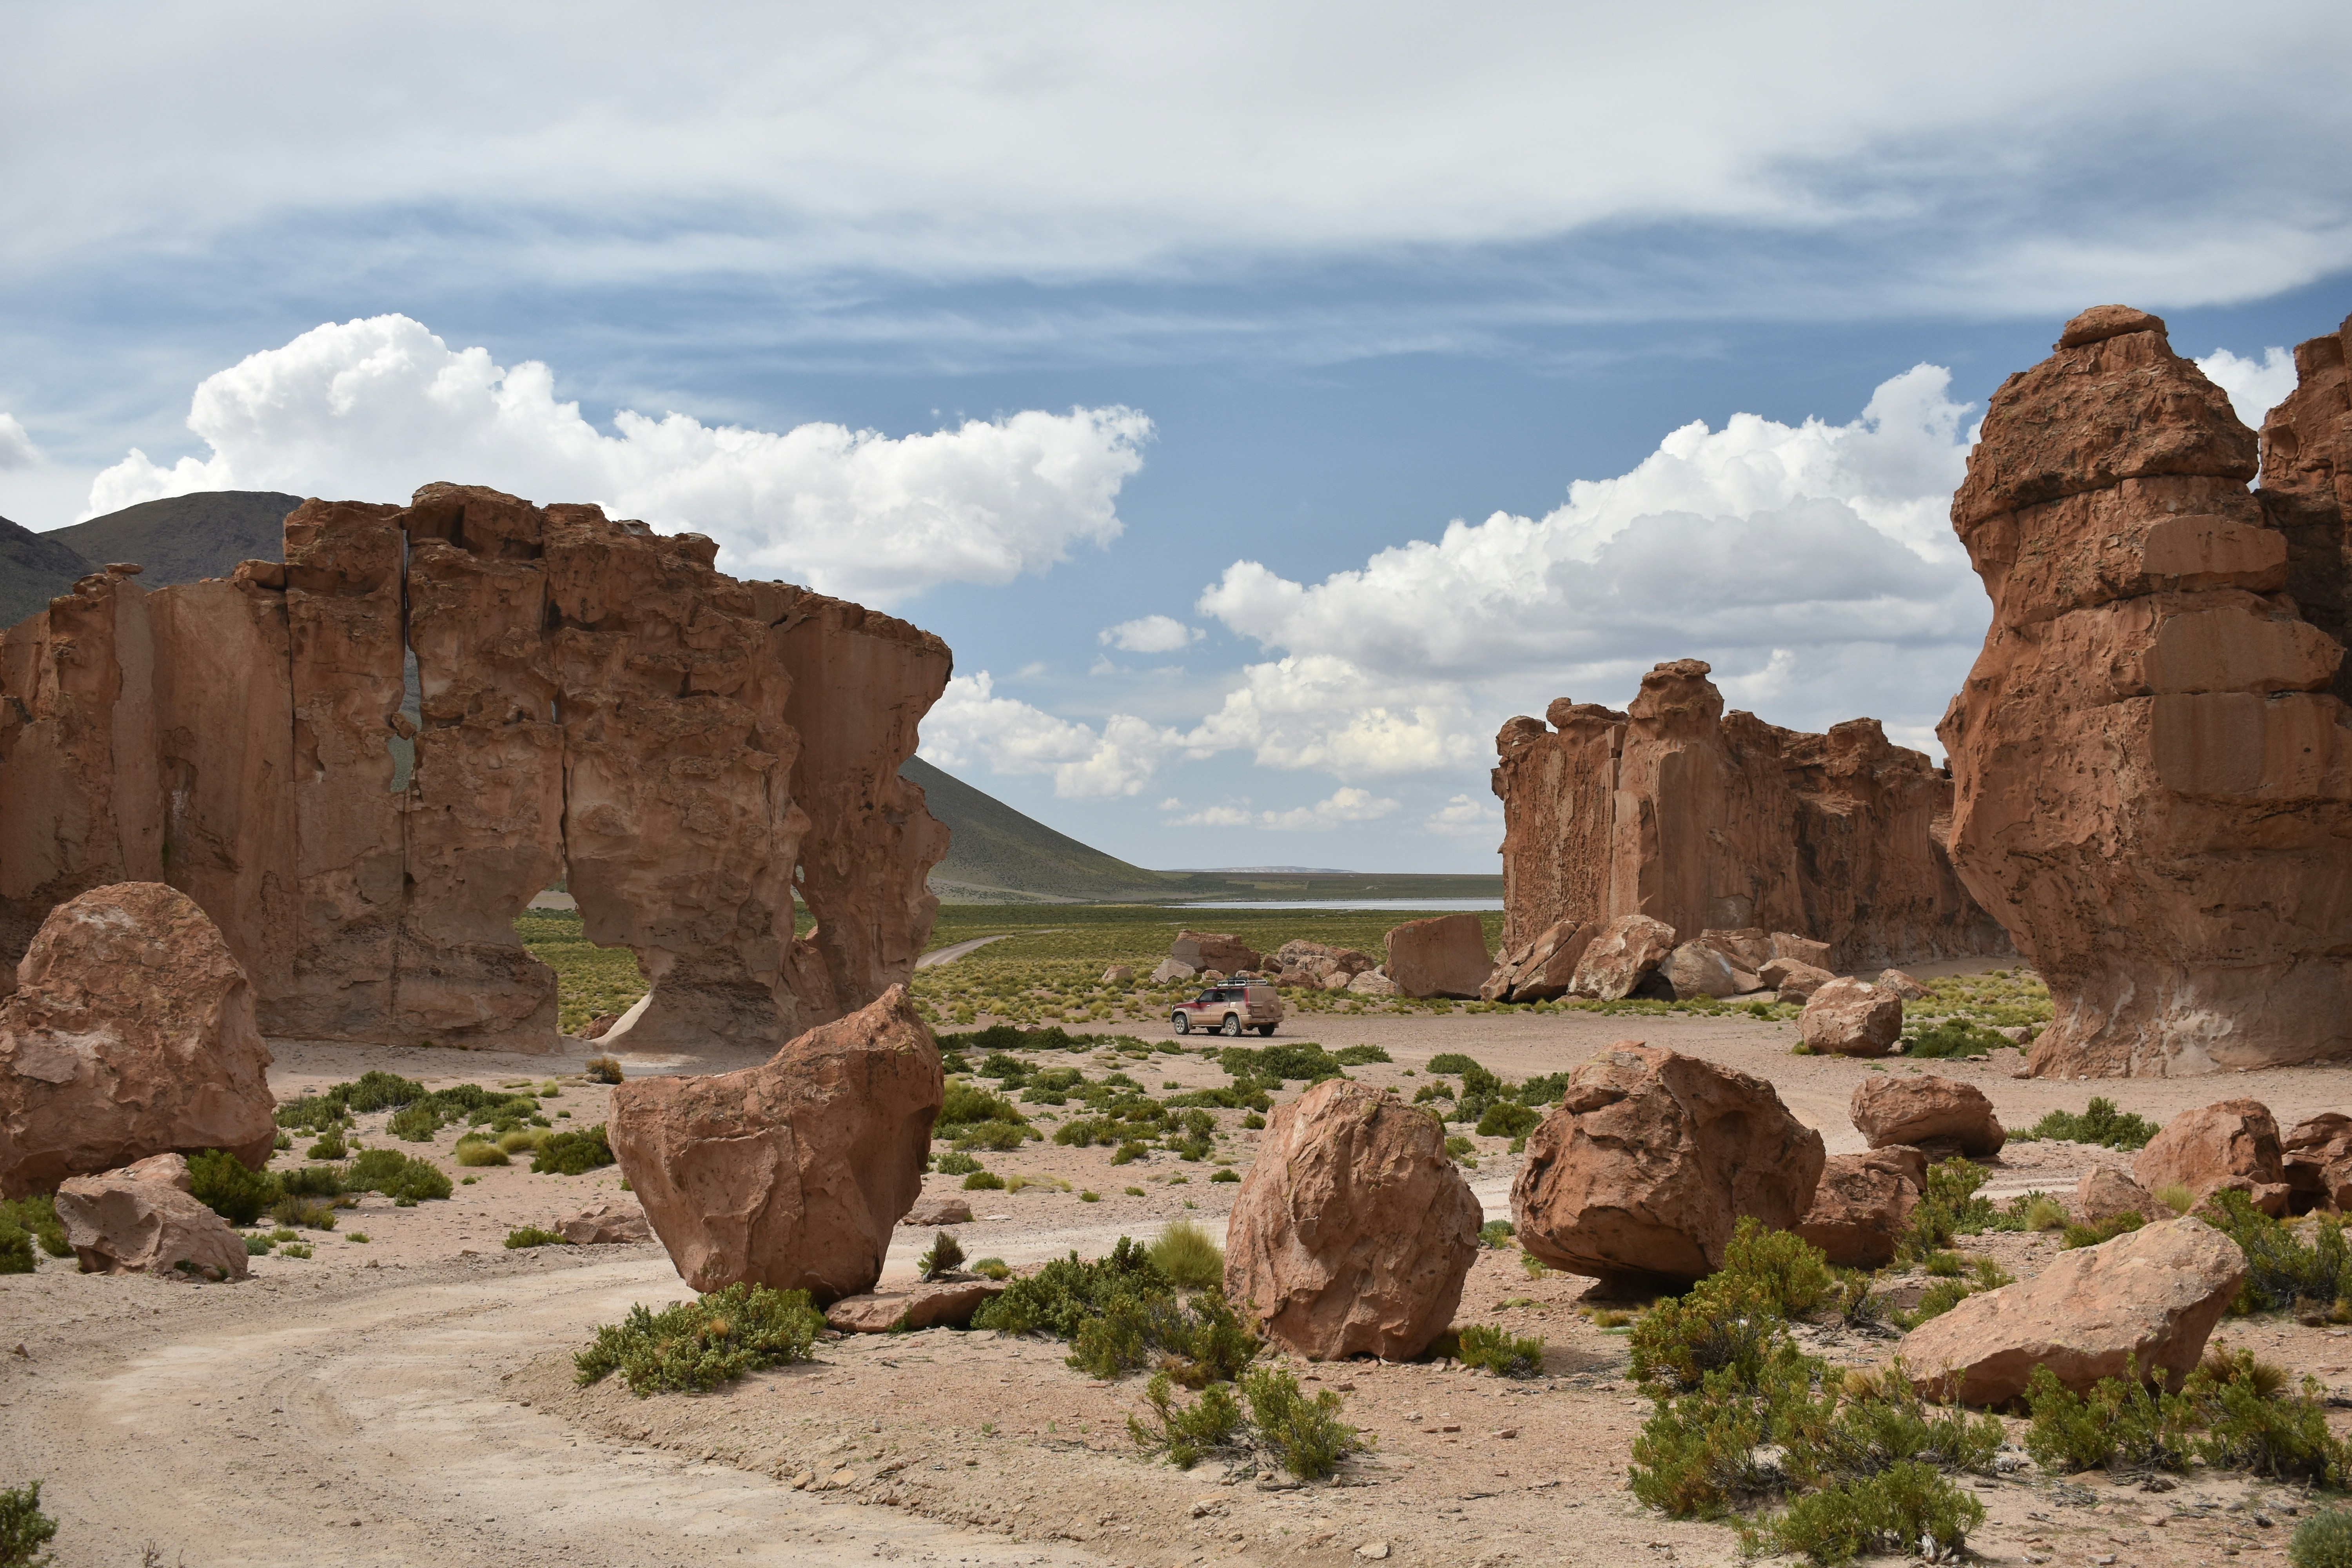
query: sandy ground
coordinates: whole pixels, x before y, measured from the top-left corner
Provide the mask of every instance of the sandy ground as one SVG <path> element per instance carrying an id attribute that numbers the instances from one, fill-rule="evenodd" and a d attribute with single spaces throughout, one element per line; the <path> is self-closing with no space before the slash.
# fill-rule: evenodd
<path id="1" fill-rule="evenodd" d="M 1331 1484 L 1297 1488 L 1236 1466 L 1184 1472 L 1140 1460 L 1125 1430 L 1140 1380 L 1100 1384 L 1064 1365 L 1059 1345 L 943 1330 L 824 1342 L 814 1363 L 752 1377 L 716 1394 L 635 1399 L 616 1384 L 573 1389 L 569 1354 L 634 1301 L 661 1304 L 688 1294 L 657 1246 L 506 1250 L 505 1232 L 622 1194 L 615 1170 L 571 1178 L 453 1166 L 454 1128 L 424 1152 L 463 1180 L 450 1201 L 401 1209 L 371 1195 L 315 1240 L 315 1258 L 256 1258 L 253 1281 L 226 1287 L 79 1275 L 58 1261 L 0 1281 L 0 1484 L 42 1477 L 60 1564 L 163 1563 L 805 1563 L 856 1561 L 1343 1563 L 1384 1542 L 1391 1561 L 1498 1568 L 1514 1563 L 1735 1563 L 1738 1539 L 1723 1527 L 1662 1521 L 1624 1494 L 1626 1449 L 1648 1406 L 1624 1380 L 1625 1340 L 1577 1314 L 1582 1279 L 1525 1275 L 1512 1251 L 1482 1253 L 1457 1316 L 1545 1339 L 1545 1375 L 1515 1384 L 1444 1365 L 1296 1366 L 1309 1386 L 1338 1389 L 1379 1447 Z M 1643 1038 L 1764 1075 L 1834 1150 L 1860 1147 L 1844 1106 L 1871 1064 L 1789 1055 L 1794 1027 L 1748 1020 L 1490 1016 L 1302 1019 L 1281 1037 L 1381 1046 L 1396 1059 L 1353 1074 L 1412 1092 L 1434 1052 L 1461 1049 L 1508 1079 L 1562 1069 L 1615 1039 Z M 2189 1564 L 2278 1552 L 2305 1498 L 2200 1474 L 2164 1494 L 2111 1486 L 2102 1478 L 1977 1482 L 1994 1521 L 1972 1543 L 1985 1561 Z M 1209 1180 L 1222 1160 L 1246 1170 L 1258 1136 L 1222 1111 L 1215 1157 L 1190 1163 L 1162 1152 L 1115 1168 L 1107 1151 L 1039 1143 L 982 1161 L 996 1173 L 1059 1179 L 1016 1193 L 961 1192 L 961 1178 L 929 1176 L 926 1194 L 968 1196 L 977 1217 L 957 1230 L 968 1255 L 1029 1264 L 1072 1248 L 1090 1255 L 1182 1215 L 1220 1229 L 1235 1184 Z M 2090 1084 L 2022 1080 L 2010 1054 L 1937 1068 L 1982 1087 L 2012 1128 L 2099 1092 L 2158 1119 L 2228 1096 L 2262 1098 L 2285 1123 L 2352 1099 L 2352 1071 L 2331 1068 Z M 586 1056 L 530 1058 L 279 1043 L 272 1086 L 285 1098 L 381 1067 L 433 1083 L 563 1080 L 545 1109 L 560 1129 L 600 1121 L 608 1091 L 576 1078 Z M 2226 1324 L 2227 1338 L 2342 1387 L 2352 1348 L 2345 1330 Z M 2064 1190 L 2098 1151 L 2023 1143 L 1993 1163 L 1993 1191 Z M 1116 1065 L 1154 1094 L 1229 1081 L 1200 1055 L 1129 1058 L 1067 1058 L 1097 1078 Z M 1469 1178 L 1491 1215 L 1505 1215 L 1517 1159 L 1485 1139 Z M 1998 1235 L 1971 1243 L 2025 1277 L 2053 1253 L 2051 1238 Z M 751 1057 L 623 1058 L 630 1075 L 735 1068 Z M 1834 1361 L 1865 1365 L 1890 1353 L 1892 1340 L 1832 1334 L 1813 1347 Z M 908 1279 L 929 1233 L 901 1228 L 884 1278 Z M 361 1140 L 383 1144 L 382 1114 L 362 1119 Z"/>

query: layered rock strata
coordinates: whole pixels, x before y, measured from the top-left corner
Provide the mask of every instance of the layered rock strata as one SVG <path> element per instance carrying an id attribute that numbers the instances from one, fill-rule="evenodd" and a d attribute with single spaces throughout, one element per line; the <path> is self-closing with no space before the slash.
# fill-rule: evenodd
<path id="1" fill-rule="evenodd" d="M 865 1005 L 908 976 L 937 904 L 924 885 L 947 836 L 898 772 L 950 668 L 945 645 L 907 624 L 784 584 L 739 582 L 712 569 L 712 542 L 477 488 L 433 484 L 404 507 L 310 500 L 287 518 L 285 563 L 249 562 L 234 577 L 142 593 L 132 568 L 97 574 L 0 638 L 0 960 L 12 964 L 50 908 L 88 888 L 119 880 L 168 880 L 209 912 L 254 985 L 264 1030 L 296 1037 L 547 1049 L 556 1044 L 554 977 L 516 942 L 511 922 L 538 890 L 565 877 L 592 941 L 634 950 L 653 989 L 608 1042 L 656 1048 L 719 1039 L 767 1048 Z M 794 937 L 795 909 L 814 916 L 814 930 Z"/>
<path id="2" fill-rule="evenodd" d="M 1943 824 L 1951 808 L 1952 781 L 1920 753 L 1889 744 L 1875 720 L 1852 720 L 1820 736 L 1780 729 L 1724 706 L 1705 662 L 1687 658 L 1654 668 L 1627 711 L 1559 699 L 1543 720 L 1516 717 L 1499 731 L 1493 790 L 1505 805 L 1506 954 L 1528 944 L 1553 925 L 1644 914 L 1688 942 L 1707 929 L 1799 931 L 1825 941 L 1843 969 L 2009 949 L 2001 929 L 1964 890 L 1943 847 Z"/>
<path id="3" fill-rule="evenodd" d="M 2342 331 L 2298 349 L 2299 389 L 2265 421 L 2262 490 L 2250 493 L 2259 447 L 2221 391 L 2170 346 L 2161 320 L 2125 306 L 2102 306 L 2069 321 L 2051 358 L 2009 379 L 1993 398 L 1950 516 L 1994 605 L 1984 648 L 1939 728 L 1958 782 L 1950 845 L 1961 876 L 2050 984 L 2056 1016 L 2034 1043 L 2031 1068 L 2041 1076 L 2189 1073 L 2345 1057 L 2352 1044 L 2352 742 L 2344 699 L 2345 553 L 2352 439 Z"/>

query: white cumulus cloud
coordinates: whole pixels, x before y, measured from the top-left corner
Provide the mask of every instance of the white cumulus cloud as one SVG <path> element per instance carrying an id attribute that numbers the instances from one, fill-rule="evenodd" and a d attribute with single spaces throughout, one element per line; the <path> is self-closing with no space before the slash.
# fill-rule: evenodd
<path id="1" fill-rule="evenodd" d="M 1252 811 L 1244 806 L 1213 806 L 1168 820 L 1168 826 L 1242 828 L 1273 831 L 1324 831 L 1347 824 L 1377 820 L 1393 812 L 1399 804 L 1396 800 L 1374 796 L 1364 789 L 1343 785 L 1329 796 L 1310 805 L 1281 811 L 1268 810 Z"/>
<path id="2" fill-rule="evenodd" d="M 616 413 L 608 436 L 556 396 L 553 371 L 536 361 L 502 368 L 480 347 L 455 349 L 407 316 L 389 315 L 321 326 L 205 379 L 195 392 L 187 425 L 211 450 L 163 468 L 136 449 L 92 483 L 89 516 L 167 495 L 213 489 L 273 489 L 332 497 L 403 500 L 416 486 L 437 479 L 486 484 L 542 501 L 593 501 L 667 531 L 695 530 L 720 542 L 720 567 L 744 576 L 778 576 L 874 603 L 888 603 L 942 582 L 1000 584 L 1050 567 L 1078 543 L 1107 544 L 1123 531 L 1115 500 L 1154 432 L 1146 416 L 1123 406 L 1025 412 L 897 437 L 817 422 L 782 433 L 706 425 L 685 414 Z"/>
<path id="3" fill-rule="evenodd" d="M 20 422 L 12 415 L 0 411 L 0 469 L 28 468 L 41 460 L 41 454 Z"/>
<path id="4" fill-rule="evenodd" d="M 1151 654 L 1181 651 L 1205 636 L 1205 632 L 1164 615 L 1154 614 L 1102 629 L 1097 637 L 1102 644 L 1130 652 Z"/>
<path id="5" fill-rule="evenodd" d="M 2224 390 L 2241 421 L 2258 430 L 2268 412 L 2294 390 L 2298 378 L 2291 353 L 2276 345 L 2264 348 L 2259 359 L 2240 356 L 2222 347 L 2195 362 L 2207 377 Z"/>
<path id="6" fill-rule="evenodd" d="M 1112 714 L 1099 730 L 1050 714 L 1019 699 L 996 695 L 992 676 L 985 671 L 953 678 L 922 721 L 921 756 L 950 770 L 982 763 L 998 774 L 1051 774 L 1056 795 L 1076 798 L 1138 795 L 1167 759 L 1179 754 L 1207 755 L 1183 734 L 1130 715 Z"/>
<path id="7" fill-rule="evenodd" d="M 1425 819 L 1423 826 L 1427 831 L 1447 837 L 1486 838 L 1498 835 L 1504 825 L 1503 814 L 1498 802 L 1491 798 L 1478 798 L 1467 794 L 1456 794 L 1443 806 Z"/>

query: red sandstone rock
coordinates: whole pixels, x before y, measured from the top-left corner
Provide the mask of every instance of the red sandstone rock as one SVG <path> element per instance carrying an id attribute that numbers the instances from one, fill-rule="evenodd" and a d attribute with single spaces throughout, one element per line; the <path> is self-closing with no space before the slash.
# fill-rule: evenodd
<path id="1" fill-rule="evenodd" d="M 951 1279 L 919 1283 L 903 1289 L 856 1295 L 835 1301 L 826 1310 L 827 1326 L 843 1332 L 884 1333 L 902 1327 L 909 1331 L 940 1326 L 966 1327 L 980 1307 L 1004 1290 L 1005 1283 L 983 1279 Z"/>
<path id="2" fill-rule="evenodd" d="M 1627 915 L 1610 921 L 1594 936 L 1579 961 L 1570 989 L 1578 995 L 1603 1000 L 1621 1000 L 1632 995 L 1647 981 L 1674 949 L 1673 929 L 1643 915 Z"/>
<path id="3" fill-rule="evenodd" d="M 2274 420 L 2277 489 L 2249 495 L 2257 446 L 2220 390 L 2172 350 L 2157 318 L 2105 306 L 2070 324 L 2055 355 L 2007 382 L 1993 399 L 1951 518 L 1995 605 L 1984 650 L 1940 727 L 1958 786 L 1949 842 L 1960 873 L 2050 984 L 2056 1016 L 2033 1045 L 2037 1075 L 2177 1074 L 2335 1057 L 2352 1049 L 2352 970 L 2336 958 L 2347 937 L 2338 890 L 2352 865 L 2352 745 L 2341 700 L 2344 515 L 2328 463 L 2305 464 L 2305 450 L 2341 450 L 2342 346 L 2298 356 L 2306 385 Z"/>
<path id="4" fill-rule="evenodd" d="M 1979 1158 L 2000 1152 L 2007 1138 L 1988 1098 L 1971 1084 L 1934 1075 L 1867 1077 L 1853 1091 L 1850 1104 L 1851 1120 L 1874 1149 L 1899 1145 L 1917 1148 L 1937 1158 L 1955 1154 Z"/>
<path id="5" fill-rule="evenodd" d="M 1706 662 L 1687 658 L 1654 668 L 1627 712 L 1558 700 L 1544 721 L 1516 717 L 1499 731 L 1493 789 L 1505 805 L 1506 952 L 1523 946 L 1554 923 L 1642 914 L 1660 921 L 1687 941 L 1705 930 L 1807 930 L 1822 936 L 1846 966 L 2009 950 L 2000 929 L 1963 889 L 1942 847 L 1942 824 L 1951 812 L 1951 782 L 1921 753 L 1889 745 L 1875 720 L 1855 720 L 1818 736 L 1777 729 L 1745 712 L 1726 713 Z M 1831 968 L 1827 948 L 1816 955 L 1782 953 Z"/>
<path id="6" fill-rule="evenodd" d="M 1330 1360 L 1361 1353 L 1402 1360 L 1420 1354 L 1449 1324 L 1479 1244 L 1480 1205 L 1444 1148 L 1444 1129 L 1433 1118 L 1384 1093 L 1346 1079 L 1331 1079 L 1276 1109 L 1230 1213 L 1224 1292 L 1274 1342 L 1309 1359 Z"/>
<path id="7" fill-rule="evenodd" d="M 1576 1274 L 1693 1280 L 1718 1268 L 1738 1217 L 1751 1215 L 1770 1227 L 1790 1229 L 1809 1214 L 1825 1161 L 1821 1136 L 1796 1121 L 1766 1081 L 1701 1059 L 1625 1040 L 1574 1068 L 1566 1095 L 1528 1137 L 1525 1163 L 1511 1193 L 1513 1215 L 1522 1247 L 1547 1264 Z"/>
<path id="8" fill-rule="evenodd" d="M 1152 973 L 1150 978 L 1153 983 L 1162 984 L 1190 980 L 1199 973 L 1193 967 L 1171 958 L 1162 961 Z"/>
<path id="9" fill-rule="evenodd" d="M 1482 1000 L 1528 1003 L 1554 999 L 1570 992 L 1578 963 L 1601 927 L 1596 921 L 1562 921 L 1546 929 L 1536 940 L 1515 951 L 1507 951 L 1478 993 Z"/>
<path id="10" fill-rule="evenodd" d="M 1769 937 L 1770 959 L 1784 961 L 1832 973 L 1831 949 L 1827 942 L 1786 932 L 1775 932 Z"/>
<path id="11" fill-rule="evenodd" d="M 127 1169 L 66 1179 L 55 1193 L 56 1210 L 84 1273 L 150 1272 L 165 1278 L 217 1280 L 244 1279 L 250 1272 L 243 1238 L 210 1208 L 168 1181 L 142 1179 Z"/>
<path id="12" fill-rule="evenodd" d="M 1492 970 L 1494 962 L 1486 946 L 1481 921 L 1475 913 L 1456 913 L 1406 922 L 1391 929 L 1385 937 L 1386 972 L 1402 994 L 1414 997 L 1476 998 Z"/>
<path id="13" fill-rule="evenodd" d="M 2159 1201 L 2128 1172 L 2116 1165 L 2099 1164 L 2084 1172 L 2078 1182 L 2072 1210 L 2074 1220 L 2084 1225 L 2096 1225 L 2127 1213 L 2137 1214 L 2148 1221 L 2174 1218 L 2172 1211 Z"/>
<path id="14" fill-rule="evenodd" d="M 1727 933 L 1711 931 L 1675 947 L 1660 970 L 1680 1000 L 1700 995 L 1721 998 L 1761 990 L 1762 983 L 1754 970 L 1740 962 L 1746 956 Z"/>
<path id="15" fill-rule="evenodd" d="M 2046 1366 L 2068 1389 L 2084 1393 L 2102 1378 L 2164 1375 L 2175 1386 L 2200 1360 L 2210 1333 L 2234 1295 L 2247 1264 L 2236 1243 L 2193 1218 L 2157 1222 L 2098 1246 L 2060 1252 L 2034 1279 L 1972 1296 L 1908 1333 L 1900 1347 L 1907 1372 L 1932 1392 L 1972 1405 L 1997 1405 L 2018 1396 L 2036 1368 Z"/>
<path id="16" fill-rule="evenodd" d="M 1930 988 L 1900 970 L 1890 969 L 1883 972 L 1874 983 L 1880 989 L 1890 992 L 1905 1002 L 1926 1000 L 1935 994 Z"/>
<path id="17" fill-rule="evenodd" d="M 1244 971 L 1255 971 L 1261 966 L 1261 955 L 1233 935 L 1181 930 L 1172 943 L 1169 957 L 1201 973 L 1213 969 L 1227 974 Z"/>
<path id="18" fill-rule="evenodd" d="M 1806 1001 L 1800 1021 L 1800 1037 L 1812 1051 L 1859 1057 L 1884 1057 L 1901 1037 L 1902 1005 L 1900 998 L 1849 976 L 1820 983 Z"/>
<path id="19" fill-rule="evenodd" d="M 2352 1117 L 2340 1112 L 2326 1112 L 2298 1124 L 2281 1140 L 2285 1178 L 2292 1190 L 2310 1205 L 2330 1205 L 2339 1210 L 2352 1210 Z"/>
<path id="20" fill-rule="evenodd" d="M 2134 1174 L 2151 1192 L 2176 1183 L 2188 1187 L 2199 1204 L 2224 1186 L 2235 1186 L 2250 1194 L 2263 1212 L 2276 1216 L 2286 1212 L 2289 1190 L 2277 1127 L 2267 1107 L 2252 1099 L 2234 1099 L 2185 1112 L 2168 1121 L 2134 1159 Z"/>
<path id="21" fill-rule="evenodd" d="M 1777 1000 L 1785 1003 L 1802 1003 L 1810 1000 L 1821 986 L 1837 978 L 1828 971 L 1791 960 L 1776 958 L 1765 963 L 1759 974 L 1761 983 L 1777 990 Z"/>
<path id="22" fill-rule="evenodd" d="M 607 1136 L 656 1235 L 690 1286 L 705 1292 L 746 1279 L 778 1289 L 805 1289 L 822 1303 L 869 1290 L 877 1279 L 893 1227 L 919 1194 L 931 1124 L 943 1102 L 943 1074 L 932 1037 L 898 986 L 852 1016 L 809 1030 L 761 1067 L 719 1075 L 635 1079 L 614 1089 Z"/>
<path id="23" fill-rule="evenodd" d="M 50 1190 L 68 1175 L 105 1172 L 152 1154 L 221 1147 L 257 1169 L 268 1160 L 277 1131 L 266 1071 L 272 1059 L 254 1024 L 252 990 L 212 923 L 187 896 L 157 883 L 123 883 L 90 890 L 51 911 L 20 965 L 18 990 L 0 1005 L 0 1197 Z"/>
<path id="24" fill-rule="evenodd" d="M 1810 1208 L 1795 1231 L 1803 1240 L 1822 1251 L 1831 1264 L 1845 1268 L 1877 1268 L 1890 1262 L 1924 1190 L 1927 1157 L 1916 1148 L 1898 1147 L 1827 1157 Z"/>
<path id="25" fill-rule="evenodd" d="M 573 1245 L 614 1245 L 651 1240 L 651 1226 L 638 1204 L 613 1198 L 595 1199 L 572 1215 L 558 1221 L 551 1228 Z"/>

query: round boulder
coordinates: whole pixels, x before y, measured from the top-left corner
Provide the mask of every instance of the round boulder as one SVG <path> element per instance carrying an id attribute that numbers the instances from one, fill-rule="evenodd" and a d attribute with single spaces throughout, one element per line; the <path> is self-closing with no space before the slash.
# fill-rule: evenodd
<path id="1" fill-rule="evenodd" d="M 1850 1118 L 1873 1149 L 1900 1145 L 1918 1148 L 1935 1156 L 1959 1154 L 1973 1158 L 1999 1152 L 2007 1137 L 1988 1098 L 1972 1085 L 1938 1076 L 1873 1077 L 1856 1087 L 1850 1101 Z"/>
<path id="2" fill-rule="evenodd" d="M 2276 1216 L 2287 1211 L 2290 1192 L 2277 1124 L 2265 1104 L 2251 1099 L 2232 1099 L 2185 1112 L 2168 1121 L 2134 1159 L 2134 1174 L 2151 1193 L 2174 1183 L 2187 1186 L 2199 1204 L 2224 1187 L 2246 1192 L 2263 1212 Z"/>
<path id="3" fill-rule="evenodd" d="M 1852 977 L 1839 977 L 1821 984 L 1807 1001 L 1800 1020 L 1800 1037 L 1813 1053 L 1870 1058 L 1885 1056 L 1900 1037 L 1903 1016 L 1900 997 Z"/>
<path id="4" fill-rule="evenodd" d="M 1443 1125 L 1426 1112 L 1354 1081 L 1330 1079 L 1274 1112 L 1256 1159 L 1242 1184 L 1229 1220 L 1224 1283 L 1225 1295 L 1275 1342 L 1313 1360 L 1370 1354 L 1391 1360 L 1418 1356 L 1449 1325 L 1479 1242 L 1482 1208 L 1444 1150 Z"/>
<path id="5" fill-rule="evenodd" d="M 1876 1268 L 1890 1262 L 1924 1190 L 1926 1158 L 1918 1149 L 1903 1147 L 1828 1157 L 1811 1207 L 1795 1232 L 1806 1242 L 1822 1251 L 1830 1263 L 1842 1267 Z"/>

